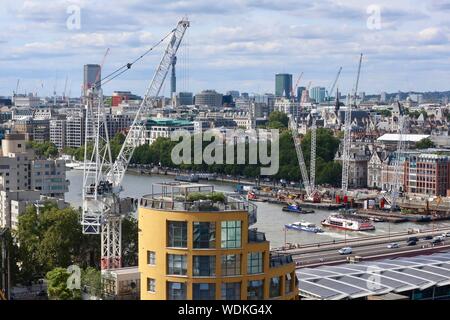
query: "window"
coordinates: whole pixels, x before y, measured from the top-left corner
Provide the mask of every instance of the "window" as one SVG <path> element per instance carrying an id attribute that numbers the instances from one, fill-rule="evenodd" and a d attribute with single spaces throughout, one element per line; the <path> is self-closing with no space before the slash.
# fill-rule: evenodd
<path id="1" fill-rule="evenodd" d="M 216 236 L 215 231 L 215 222 L 193 222 L 193 248 L 215 248 L 216 243 L 215 240 Z"/>
<path id="2" fill-rule="evenodd" d="M 263 253 L 261 252 L 249 252 L 247 256 L 248 263 L 247 266 L 248 266 L 247 271 L 248 274 L 255 274 L 262 273 L 263 271 Z"/>
<path id="3" fill-rule="evenodd" d="M 285 275 L 285 292 L 286 294 L 292 292 L 292 278 L 291 273 L 290 275 L 289 273 Z"/>
<path id="4" fill-rule="evenodd" d="M 169 223 L 168 221 L 168 246 L 171 247 L 187 248 L 187 222 L 170 221 Z"/>
<path id="5" fill-rule="evenodd" d="M 152 251 L 147 251 L 147 264 L 151 265 L 155 265 L 156 263 L 156 253 Z"/>
<path id="6" fill-rule="evenodd" d="M 233 276 L 240 275 L 241 273 L 241 255 L 237 254 L 233 255 L 223 255 L 221 256 L 221 260 L 222 276 Z"/>
<path id="7" fill-rule="evenodd" d="M 196 276 L 215 276 L 215 256 L 193 256 L 193 275 Z"/>
<path id="8" fill-rule="evenodd" d="M 215 298 L 215 284 L 213 283 L 194 283 L 193 286 L 193 300 L 214 300 Z"/>
<path id="9" fill-rule="evenodd" d="M 274 277 L 270 279 L 270 287 L 269 289 L 270 297 L 277 297 L 281 295 L 280 277 Z"/>
<path id="10" fill-rule="evenodd" d="M 167 285 L 167 299 L 170 300 L 186 300 L 186 285 L 185 283 L 173 282 L 168 282 Z"/>
<path id="11" fill-rule="evenodd" d="M 222 221 L 221 224 L 221 247 L 226 249 L 233 248 L 240 248 L 241 246 L 241 221 Z"/>
<path id="12" fill-rule="evenodd" d="M 147 291 L 150 292 L 154 293 L 155 291 L 156 286 L 156 282 L 155 279 L 147 278 Z"/>
<path id="13" fill-rule="evenodd" d="M 241 283 L 239 282 L 233 282 L 231 283 L 222 283 L 221 290 L 221 299 L 224 300 L 240 300 L 241 298 Z"/>
<path id="14" fill-rule="evenodd" d="M 263 299 L 263 295 L 264 281 L 262 280 L 256 280 L 252 281 L 248 281 L 247 292 L 247 299 L 250 300 L 261 300 Z"/>
<path id="15" fill-rule="evenodd" d="M 186 275 L 187 273 L 187 256 L 185 255 L 176 255 L 168 254 L 167 259 L 167 273 L 170 275 Z"/>

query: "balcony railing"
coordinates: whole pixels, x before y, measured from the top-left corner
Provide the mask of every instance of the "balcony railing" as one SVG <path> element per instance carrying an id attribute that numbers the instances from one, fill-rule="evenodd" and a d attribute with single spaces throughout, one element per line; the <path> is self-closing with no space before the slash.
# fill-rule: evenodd
<path id="1" fill-rule="evenodd" d="M 293 263 L 292 255 L 288 254 L 275 253 L 271 253 L 270 256 L 270 267 L 279 267 L 288 264 Z"/>
<path id="2" fill-rule="evenodd" d="M 265 233 L 261 232 L 259 232 L 255 229 L 249 229 L 248 232 L 248 241 L 251 242 L 255 242 L 257 243 L 266 241 Z"/>
<path id="3" fill-rule="evenodd" d="M 140 200 L 140 207 L 148 208 L 157 210 L 174 211 L 199 212 L 225 212 L 248 211 L 249 227 L 257 222 L 257 206 L 249 201 L 241 195 L 233 193 L 225 193 L 223 201 L 204 200 L 188 201 L 188 195 L 193 192 L 200 193 L 211 194 L 214 190 L 213 186 L 196 184 L 182 183 L 174 183 L 170 184 L 161 184 L 162 188 L 161 192 L 155 193 L 152 185 L 152 194 L 143 196 Z"/>

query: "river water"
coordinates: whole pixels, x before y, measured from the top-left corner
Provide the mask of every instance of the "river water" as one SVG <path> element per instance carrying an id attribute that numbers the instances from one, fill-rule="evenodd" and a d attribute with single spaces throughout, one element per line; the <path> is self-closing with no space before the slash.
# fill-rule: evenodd
<path id="1" fill-rule="evenodd" d="M 324 228 L 325 232 L 316 234 L 308 232 L 289 230 L 284 232 L 284 225 L 290 223 L 303 220 L 314 223 L 320 227 L 320 222 L 333 212 L 326 210 L 317 210 L 312 214 L 299 215 L 294 213 L 283 212 L 281 205 L 259 202 L 255 202 L 258 208 L 258 221 L 253 227 L 258 228 L 258 231 L 265 232 L 267 240 L 271 242 L 271 247 L 281 247 L 285 242 L 300 244 L 323 242 L 342 239 L 387 234 L 390 232 L 396 232 L 405 231 L 411 228 L 430 228 L 433 226 L 422 223 L 402 223 L 398 224 L 388 223 L 375 223 L 376 230 L 372 231 L 364 232 L 341 231 L 332 229 Z M 122 196 L 137 198 L 151 193 L 151 187 L 154 183 L 174 181 L 172 176 L 126 174 L 123 181 L 123 189 Z M 83 170 L 71 170 L 66 172 L 67 176 L 70 181 L 69 191 L 66 195 L 66 201 L 76 208 L 81 207 L 82 199 L 81 193 Z M 207 182 L 214 185 L 216 191 L 234 191 L 234 184 L 217 182 Z M 445 222 L 436 222 L 434 226 L 449 225 Z"/>

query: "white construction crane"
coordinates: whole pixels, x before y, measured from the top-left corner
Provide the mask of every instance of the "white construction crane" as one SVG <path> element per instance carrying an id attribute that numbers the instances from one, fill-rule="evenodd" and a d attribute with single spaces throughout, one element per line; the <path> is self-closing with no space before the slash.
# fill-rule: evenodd
<path id="1" fill-rule="evenodd" d="M 129 212 L 127 207 L 128 203 L 119 197 L 122 189 L 122 181 L 135 149 L 139 144 L 145 128 L 145 119 L 159 94 L 170 67 L 172 59 L 175 55 L 190 23 L 187 19 L 182 19 L 170 33 L 170 40 L 137 112 L 123 144 L 119 154 L 113 163 L 105 124 L 103 103 L 101 103 L 101 90 L 97 91 L 97 113 L 88 112 L 94 105 L 96 92 L 94 92 L 94 99 L 88 99 L 87 110 L 86 127 L 92 128 L 92 132 L 86 131 L 86 142 L 94 141 L 94 151 L 89 159 L 85 155 L 85 171 L 83 183 L 83 207 L 82 220 L 83 234 L 101 234 L 101 266 L 103 270 L 121 267 L 121 231 L 122 217 Z M 112 74 L 118 75 L 120 70 L 125 70 L 130 68 L 132 64 L 128 64 Z M 96 125 L 89 124 L 92 119 L 96 119 Z M 106 132 L 103 138 L 100 138 L 102 130 Z"/>
<path id="2" fill-rule="evenodd" d="M 311 194 L 314 194 L 316 190 L 315 182 L 316 168 L 316 131 L 317 133 L 316 119 L 315 117 L 311 115 L 312 119 L 311 134 L 311 140 L 310 161 L 310 188 Z"/>
<path id="3" fill-rule="evenodd" d="M 341 73 L 342 69 L 342 67 L 340 67 L 336 76 L 329 90 L 327 90 L 327 101 L 329 101 L 331 97 L 330 98 L 330 94 L 332 94 L 337 83 Z"/>
<path id="4" fill-rule="evenodd" d="M 361 66 L 363 55 L 361 52 L 359 62 L 358 69 L 355 87 L 354 89 L 353 96 L 350 100 L 345 112 L 344 131 L 343 147 L 342 156 L 342 191 L 344 195 L 348 192 L 349 167 L 350 154 L 351 140 L 351 112 L 352 106 L 356 101 L 356 94 L 358 90 L 360 76 Z"/>
<path id="5" fill-rule="evenodd" d="M 298 132 L 297 128 L 297 124 L 294 119 L 292 115 L 290 115 L 289 118 L 289 126 L 293 138 L 296 151 L 300 169 L 303 182 L 307 197 L 309 198 L 311 194 L 311 191 L 310 180 L 308 176 L 307 170 L 301 146 L 301 141 Z"/>

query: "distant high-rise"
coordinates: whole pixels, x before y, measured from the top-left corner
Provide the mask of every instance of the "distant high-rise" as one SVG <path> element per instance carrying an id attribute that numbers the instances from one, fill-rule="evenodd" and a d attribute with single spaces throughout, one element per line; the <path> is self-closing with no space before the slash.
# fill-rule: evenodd
<path id="1" fill-rule="evenodd" d="M 275 95 L 278 97 L 283 97 L 290 98 L 291 94 L 292 86 L 292 74 L 276 74 L 275 79 Z"/>
<path id="2" fill-rule="evenodd" d="M 313 87 L 315 88 L 311 88 L 310 95 L 310 97 L 316 101 L 318 103 L 324 102 L 325 101 L 326 93 L 326 88 L 322 87 Z"/>
<path id="3" fill-rule="evenodd" d="M 386 102 L 387 97 L 387 93 L 385 92 L 381 92 L 380 97 L 380 102 L 382 102 L 382 103 Z"/>
<path id="4" fill-rule="evenodd" d="M 304 90 L 306 90 L 306 87 L 302 86 L 298 87 L 297 86 L 297 91 L 296 96 L 297 94 L 296 99 L 297 97 L 296 101 L 299 102 L 301 101 L 301 98 Z"/>
<path id="5" fill-rule="evenodd" d="M 230 95 L 234 98 L 232 99 L 236 99 L 240 97 L 240 92 L 236 90 L 229 90 L 231 91 L 227 91 L 226 94 L 226 95 Z"/>
<path id="6" fill-rule="evenodd" d="M 98 80 L 98 82 L 95 89 L 101 89 L 101 66 L 97 64 L 86 64 L 88 65 L 84 65 L 84 82 L 83 91 L 85 96 L 86 94 L 88 89 L 93 87 L 96 83 Z"/>

